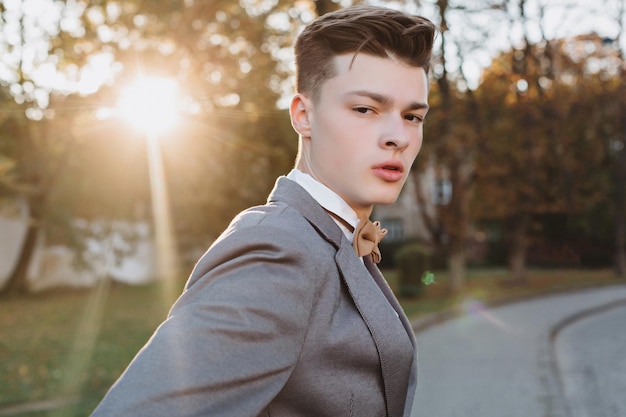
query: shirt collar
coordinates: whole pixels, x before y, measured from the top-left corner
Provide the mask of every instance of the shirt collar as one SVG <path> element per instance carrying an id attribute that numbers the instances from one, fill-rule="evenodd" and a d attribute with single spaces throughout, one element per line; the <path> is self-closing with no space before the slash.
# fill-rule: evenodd
<path id="1" fill-rule="evenodd" d="M 359 222 L 359 220 L 355 212 L 339 195 L 329 188 L 312 177 L 312 176 L 297 169 L 292 169 L 286 177 L 294 181 L 304 188 L 324 209 L 339 217 L 353 228 L 350 230 L 338 220 L 331 216 L 345 233 L 347 238 L 351 241 L 353 233 L 352 232 L 356 227 Z"/>

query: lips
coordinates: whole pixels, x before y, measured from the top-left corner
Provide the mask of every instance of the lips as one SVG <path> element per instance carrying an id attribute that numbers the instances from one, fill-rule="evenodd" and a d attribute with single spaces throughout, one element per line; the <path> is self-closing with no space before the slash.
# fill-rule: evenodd
<path id="1" fill-rule="evenodd" d="M 384 166 L 381 168 L 395 171 L 401 171 L 401 169 L 399 167 L 395 166 Z"/>
<path id="2" fill-rule="evenodd" d="M 397 160 L 391 160 L 377 165 L 373 167 L 373 171 L 376 176 L 386 181 L 393 182 L 401 180 L 403 177 L 404 168 L 402 162 Z"/>
<path id="3" fill-rule="evenodd" d="M 404 171 L 403 163 L 401 161 L 397 160 L 389 160 L 375 166 L 374 165 L 374 169 L 382 169 L 386 170 L 397 171 L 401 173 Z"/>

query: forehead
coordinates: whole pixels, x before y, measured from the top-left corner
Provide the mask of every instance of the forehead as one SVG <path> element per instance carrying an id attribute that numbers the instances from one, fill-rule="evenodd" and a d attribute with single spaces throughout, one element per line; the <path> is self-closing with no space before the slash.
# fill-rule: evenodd
<path id="1" fill-rule="evenodd" d="M 419 101 L 426 102 L 428 91 L 428 79 L 424 68 L 410 66 L 392 57 L 384 58 L 361 53 L 356 55 L 350 53 L 339 55 L 333 58 L 333 63 L 335 72 L 334 76 L 326 81 L 322 89 L 322 94 L 328 94 L 332 96 L 356 90 L 369 91 L 391 97 L 400 101 Z"/>

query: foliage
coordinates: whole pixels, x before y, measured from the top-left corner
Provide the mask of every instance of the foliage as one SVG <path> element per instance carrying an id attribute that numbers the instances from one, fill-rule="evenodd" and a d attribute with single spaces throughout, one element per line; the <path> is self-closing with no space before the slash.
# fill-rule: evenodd
<path id="1" fill-rule="evenodd" d="M 530 89 L 521 93 L 518 89 L 520 78 L 508 65 L 515 62 L 515 52 L 508 52 L 497 58 L 485 74 L 478 94 L 481 106 L 484 110 L 485 139 L 477 156 L 478 173 L 481 185 L 478 196 L 481 203 L 481 214 L 504 218 L 520 213 L 543 213 L 581 210 L 603 198 L 606 185 L 598 181 L 598 176 L 603 171 L 596 168 L 603 163 L 604 156 L 602 148 L 595 145 L 603 139 L 590 135 L 586 110 L 579 107 L 597 98 L 586 89 L 592 80 L 585 80 L 582 76 L 575 80 L 568 77 L 574 68 L 561 68 L 557 79 L 547 81 L 542 73 L 529 75 L 534 79 L 524 80 L 530 85 L 547 84 L 541 91 Z M 563 51 L 555 48 L 550 54 L 558 55 L 561 61 L 570 61 Z"/>
<path id="2" fill-rule="evenodd" d="M 295 155 L 296 142 L 285 111 L 277 110 L 276 103 L 283 91 L 290 70 L 277 59 L 291 39 L 299 14 L 308 10 L 282 5 L 258 6 L 251 3 L 244 7 L 229 1 L 196 2 L 156 2 L 126 1 L 122 2 L 92 2 L 81 16 L 86 32 L 81 41 L 90 52 L 111 52 L 123 68 L 117 76 L 116 86 L 123 85 L 138 76 L 159 75 L 175 78 L 193 111 L 175 131 L 161 133 L 165 168 L 178 232 L 190 241 L 204 245 L 221 230 L 237 211 L 250 205 L 262 203 L 276 176 L 287 170 Z M 100 102 L 114 104 L 117 88 L 109 88 L 98 93 Z M 288 11 L 292 15 L 285 28 L 267 23 L 285 16 Z M 58 49 L 73 48 L 73 42 L 59 42 Z M 125 137 L 138 135 L 125 131 Z"/>
<path id="3" fill-rule="evenodd" d="M 416 319 L 436 313 L 443 313 L 450 317 L 454 314 L 462 314 L 467 313 L 466 307 L 474 303 L 480 303 L 486 306 L 495 305 L 523 300 L 531 297 L 609 285 L 619 285 L 624 283 L 616 278 L 610 269 L 596 269 L 590 270 L 578 268 L 534 268 L 529 268 L 528 282 L 526 286 L 511 286 L 506 284 L 507 270 L 500 268 L 469 268 L 467 275 L 467 285 L 463 290 L 455 294 L 449 292 L 447 288 L 438 283 L 449 279 L 446 271 L 436 271 L 437 280 L 435 284 L 425 287 L 420 296 L 400 299 L 404 310 L 410 318 Z M 419 329 L 419 319 L 414 321 Z"/>
<path id="4" fill-rule="evenodd" d="M 395 263 L 398 269 L 399 277 L 399 293 L 403 296 L 417 296 L 423 291 L 423 285 L 421 278 L 425 272 L 429 271 L 433 266 L 433 250 L 421 243 L 410 243 L 401 247 L 395 254 Z"/>
<path id="5" fill-rule="evenodd" d="M 10 89 L 0 85 L 5 100 L 9 89 L 18 102 L 17 111 L 2 114 L 2 183 L 8 182 L 10 166 L 12 182 L 22 187 L 11 191 L 24 196 L 30 208 L 29 242 L 12 277 L 24 276 L 37 234 L 48 224 L 60 240 L 71 241 L 72 231 L 67 228 L 75 217 L 89 218 L 145 219 L 150 217 L 145 150 L 139 135 L 115 120 L 101 120 L 96 117 L 100 108 L 114 108 L 121 87 L 137 77 L 160 75 L 176 78 L 186 101 L 186 118 L 176 132 L 162 133 L 164 162 L 177 230 L 185 252 L 191 247 L 206 246 L 236 212 L 247 206 L 262 203 L 276 176 L 288 170 L 295 155 L 296 142 L 286 113 L 275 106 L 288 81 L 290 70 L 282 61 L 286 44 L 290 42 L 300 14 L 312 12 L 305 6 L 258 7 L 251 3 L 243 8 L 229 1 L 203 2 L 147 2 L 130 0 L 122 2 L 106 1 L 55 3 L 58 12 L 56 26 L 34 39 L 25 35 L 13 50 L 18 56 L 34 41 L 49 44 L 49 56 L 32 64 L 36 67 L 54 62 L 59 73 L 80 78 L 82 67 L 103 70 L 102 65 L 110 63 L 109 86 L 92 85 L 93 90 L 73 91 L 91 94 L 87 96 L 47 91 L 26 69 L 31 64 L 12 66 L 17 75 Z M 28 14 L 3 10 L 2 18 L 26 27 L 31 18 Z M 49 100 L 40 100 L 31 90 L 48 92 Z M 286 26 L 270 22 L 288 22 Z"/>
<path id="6" fill-rule="evenodd" d="M 413 178 L 418 178 L 417 173 L 434 169 L 435 183 L 430 188 L 437 188 L 442 184 L 447 184 L 452 191 L 447 202 L 427 195 L 436 195 L 433 189 L 423 190 L 421 186 L 417 187 L 417 203 L 423 207 L 433 206 L 433 210 L 421 210 L 423 221 L 432 237 L 432 241 L 438 252 L 444 252 L 449 260 L 450 277 L 448 284 L 452 291 L 460 291 L 465 283 L 465 248 L 468 237 L 470 223 L 469 202 L 473 183 L 472 172 L 473 156 L 480 127 L 473 122 L 480 120 L 474 114 L 475 106 L 469 111 L 468 105 L 472 103 L 470 94 L 463 94 L 459 87 L 464 78 L 462 71 L 454 74 L 449 71 L 450 28 L 447 18 L 463 6 L 455 7 L 447 1 L 437 1 L 437 17 L 439 21 L 442 39 L 435 54 L 434 76 L 436 82 L 431 91 L 430 100 L 431 111 L 425 129 L 425 141 L 422 153 L 413 170 Z"/>
<path id="7" fill-rule="evenodd" d="M 502 250 L 505 245 L 513 280 L 524 278 L 527 249 L 543 238 L 540 218 L 557 213 L 572 217 L 588 217 L 601 204 L 611 212 L 613 189 L 621 190 L 620 181 L 610 178 L 626 175 L 610 166 L 626 166 L 617 162 L 617 153 L 611 158 L 608 143 L 621 147 L 619 113 L 623 95 L 615 87 L 620 84 L 621 52 L 618 46 L 619 39 L 604 38 L 594 33 L 551 39 L 546 38 L 545 19 L 551 7 L 564 6 L 543 4 L 532 14 L 530 2 L 521 0 L 505 3 L 482 1 L 469 6 L 458 2 L 435 1 L 441 37 L 433 71 L 435 81 L 431 93 L 431 109 L 425 129 L 425 140 L 422 152 L 414 168 L 414 178 L 433 172 L 436 183 L 448 183 L 452 190 L 451 198 L 444 202 L 431 198 L 433 190 L 423 189 L 417 200 L 427 214 L 434 211 L 435 216 L 424 216 L 435 245 L 446 250 L 455 272 L 451 271 L 452 280 L 462 286 L 463 281 L 461 264 L 474 227 L 488 224 L 492 230 L 501 230 L 499 241 L 489 241 L 492 246 Z M 484 70 L 479 85 L 472 87 L 463 70 L 469 59 L 484 50 L 498 29 L 509 36 L 509 43 Z M 488 14 L 495 18 L 488 28 L 479 24 Z M 539 33 L 531 33 L 530 26 L 540 28 Z"/>
<path id="8" fill-rule="evenodd" d="M 184 119 L 175 130 L 159 134 L 177 236 L 183 253 L 208 245 L 238 210 L 263 202 L 276 177 L 290 169 L 298 145 L 282 101 L 293 85 L 290 46 L 301 25 L 317 15 L 353 2 L 328 0 L 288 2 L 176 1 L 102 0 L 81 2 L 45 2 L 50 20 L 43 23 L 43 13 L 31 15 L 0 0 L 3 31 L 16 35 L 2 37 L 4 78 L 0 87 L 0 195 L 20 195 L 31 207 L 33 238 L 43 229 L 58 242 L 71 242 L 75 232 L 68 228 L 75 217 L 144 220 L 150 219 L 150 193 L 143 136 L 117 120 L 96 118 L 101 108 L 114 108 L 122 87 L 137 77 L 160 75 L 176 79 L 184 99 Z M 528 3 L 523 0 L 505 3 L 484 0 L 472 3 L 437 1 L 430 2 L 441 31 L 433 69 L 434 81 L 423 150 L 414 168 L 416 176 L 433 167 L 437 179 L 449 181 L 453 189 L 450 203 L 436 205 L 436 215 L 427 222 L 438 250 L 444 249 L 457 265 L 451 281 L 461 287 L 465 248 L 475 225 L 496 224 L 511 254 L 516 246 L 521 257 L 537 237 L 541 237 L 544 216 L 556 214 L 584 220 L 604 205 L 619 225 L 620 172 L 624 171 L 623 118 L 624 89 L 619 69 L 623 59 L 617 44 L 595 34 L 553 39 L 529 37 Z M 479 85 L 472 86 L 464 72 L 464 62 L 485 48 L 495 31 L 521 34 L 519 39 L 513 38 L 485 70 Z M 68 81 L 58 90 L 34 76 L 36 70 L 53 67 Z M 108 76 L 91 85 L 85 75 L 95 68 L 107 68 Z M 44 45 L 45 49 L 33 55 L 26 50 L 33 45 Z M 498 24 L 494 26 L 481 24 L 486 16 Z M 424 204 L 428 197 L 426 190 L 417 203 Z M 548 5 L 540 9 L 540 21 Z"/>
<path id="9" fill-rule="evenodd" d="M 485 137 L 476 158 L 477 187 L 473 208 L 476 219 L 488 220 L 500 219 L 510 246 L 514 244 L 516 227 L 524 226 L 525 249 L 537 243 L 538 238 L 546 239 L 540 218 L 557 214 L 573 217 L 590 214 L 599 205 L 610 206 L 611 173 L 607 168 L 606 133 L 601 131 L 612 123 L 601 114 L 608 91 L 602 84 L 608 73 L 592 73 L 584 60 L 570 53 L 586 45 L 593 45 L 599 59 L 609 60 L 611 52 L 596 35 L 549 42 L 543 46 L 537 45 L 527 47 L 528 57 L 515 51 L 504 53 L 487 69 L 477 95 L 485 117 L 483 122 Z M 550 63 L 538 68 L 544 57 L 550 57 Z M 526 71 L 520 75 L 515 68 L 522 65 Z M 619 101 L 619 96 L 615 95 L 610 100 Z"/>

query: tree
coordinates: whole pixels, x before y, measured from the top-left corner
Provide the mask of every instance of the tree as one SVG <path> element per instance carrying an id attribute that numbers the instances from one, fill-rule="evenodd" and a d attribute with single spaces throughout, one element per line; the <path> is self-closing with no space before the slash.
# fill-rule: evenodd
<path id="1" fill-rule="evenodd" d="M 32 75 L 27 65 L 11 62 L 15 77 L 9 81 L 15 100 L 24 103 L 31 117 L 13 117 L 5 121 L 3 146 L 11 150 L 30 209 L 29 234 L 16 268 L 5 291 L 22 291 L 25 287 L 25 273 L 37 237 L 51 213 L 49 203 L 64 200 L 50 196 L 62 188 L 55 178 L 61 177 L 70 182 L 79 178 L 67 174 L 67 169 L 78 169 L 75 164 L 64 164 L 89 149 L 94 150 L 113 130 L 129 138 L 137 135 L 94 119 L 97 108 L 114 106 L 118 92 L 115 87 L 134 77 L 152 73 L 175 77 L 185 92 L 192 114 L 187 115 L 186 124 L 175 133 L 181 137 L 178 145 L 167 144 L 165 163 L 170 187 L 173 191 L 179 232 L 187 234 L 190 247 L 220 230 L 237 210 L 252 203 L 261 203 L 277 173 L 285 172 L 295 154 L 295 143 L 286 114 L 276 109 L 276 101 L 281 97 L 290 68 L 280 62 L 285 43 L 291 41 L 299 13 L 308 13 L 307 6 L 271 6 L 248 4 L 245 9 L 227 1 L 186 3 L 182 8 L 180 2 L 94 1 L 87 3 L 53 3 L 58 11 L 56 26 L 37 38 L 22 37 L 19 45 L 24 50 L 37 41 L 49 42 L 49 53 L 40 65 L 53 63 L 58 72 L 75 73 L 95 60 L 122 69 L 111 72 L 111 85 L 98 91 L 98 85 L 93 85 L 88 96 L 65 97 L 70 91 L 62 91 L 50 101 L 41 99 L 33 91 L 52 92 Z M 31 19 L 24 10 L 2 10 L 7 27 L 19 27 Z M 74 204 L 74 215 L 90 213 L 84 204 Z M 105 216 L 120 215 L 120 210 L 111 207 L 109 211 L 99 213 Z M 121 155 L 129 149 L 121 147 Z"/>
<path id="2" fill-rule="evenodd" d="M 616 127 L 616 135 L 611 137 L 609 141 L 609 150 L 612 155 L 614 184 L 615 184 L 614 198 L 615 204 L 615 274 L 620 277 L 626 277 L 626 87 L 623 82 L 626 72 L 626 61 L 621 45 L 625 38 L 624 18 L 626 14 L 624 1 L 620 1 L 615 4 L 617 11 L 614 15 L 619 29 L 616 39 L 606 43 L 616 46 L 617 66 L 618 70 L 617 74 L 618 82 L 618 113 L 614 119 Z"/>
<path id="3" fill-rule="evenodd" d="M 581 135 L 588 128 L 571 122 L 575 109 L 569 104 L 585 95 L 570 84 L 588 82 L 589 71 L 571 58 L 571 46 L 549 38 L 550 33 L 559 33 L 561 28 L 548 27 L 547 12 L 590 14 L 592 6 L 516 0 L 475 2 L 471 5 L 446 1 L 434 1 L 441 27 L 440 47 L 434 73 L 437 82 L 431 94 L 432 109 L 426 128 L 426 141 L 413 176 L 417 178 L 427 165 L 433 166 L 440 179 L 452 184 L 452 199 L 445 205 L 438 206 L 435 215 L 424 218 L 436 244 L 443 248 L 442 240 L 447 241 L 448 257 L 457 267 L 449 275 L 462 286 L 463 256 L 461 251 L 467 241 L 469 226 L 495 222 L 502 225 L 509 250 L 510 283 L 524 283 L 528 248 L 541 233 L 539 220 L 553 213 L 583 214 L 601 200 L 602 179 L 606 171 L 600 175 L 585 169 L 589 161 L 602 163 L 601 152 L 588 152 L 590 139 Z M 465 69 L 471 69 L 468 57 L 485 55 L 485 45 L 494 39 L 502 39 L 498 32 L 509 34 L 509 52 L 498 53 L 475 88 L 465 75 Z M 480 25 L 490 14 L 494 17 L 489 25 Z M 423 193 L 418 199 L 418 205 L 426 205 Z"/>
<path id="4" fill-rule="evenodd" d="M 475 178 L 474 171 L 474 158 L 482 136 L 480 108 L 463 70 L 464 56 L 476 50 L 488 36 L 472 18 L 480 15 L 485 16 L 498 10 L 498 3 L 488 2 L 469 8 L 461 2 L 454 4 L 446 0 L 439 0 L 435 2 L 438 15 L 440 38 L 434 69 L 436 83 L 431 94 L 431 111 L 425 129 L 426 142 L 411 177 L 418 183 L 422 173 L 434 167 L 436 182 L 449 184 L 451 191 L 449 201 L 435 201 L 436 210 L 432 213 L 425 209 L 421 210 L 423 219 L 438 250 L 446 255 L 448 265 L 449 287 L 452 292 L 459 292 L 465 285 L 466 249 L 468 244 L 472 218 L 470 210 Z M 449 18 L 453 15 L 457 21 L 459 15 L 463 15 L 463 42 L 451 28 Z M 417 203 L 422 207 L 428 207 L 429 198 L 422 187 L 417 186 Z M 451 61 L 461 62 L 455 68 Z"/>
<path id="5" fill-rule="evenodd" d="M 484 220 L 499 219 L 507 226 L 510 247 L 512 283 L 523 282 L 527 250 L 533 238 L 541 232 L 540 217 L 559 213 L 569 216 L 586 213 L 599 202 L 606 201 L 606 166 L 603 148 L 596 145 L 603 142 L 600 126 L 606 123 L 606 118 L 598 113 L 603 108 L 598 74 L 594 74 L 587 64 L 592 56 L 584 52 L 589 37 L 582 36 L 566 39 L 559 39 L 528 47 L 523 51 L 515 50 L 497 57 L 486 71 L 480 90 L 480 100 L 484 109 L 490 109 L 485 115 L 484 123 L 487 140 L 477 161 L 478 185 L 477 194 L 480 217 Z"/>

